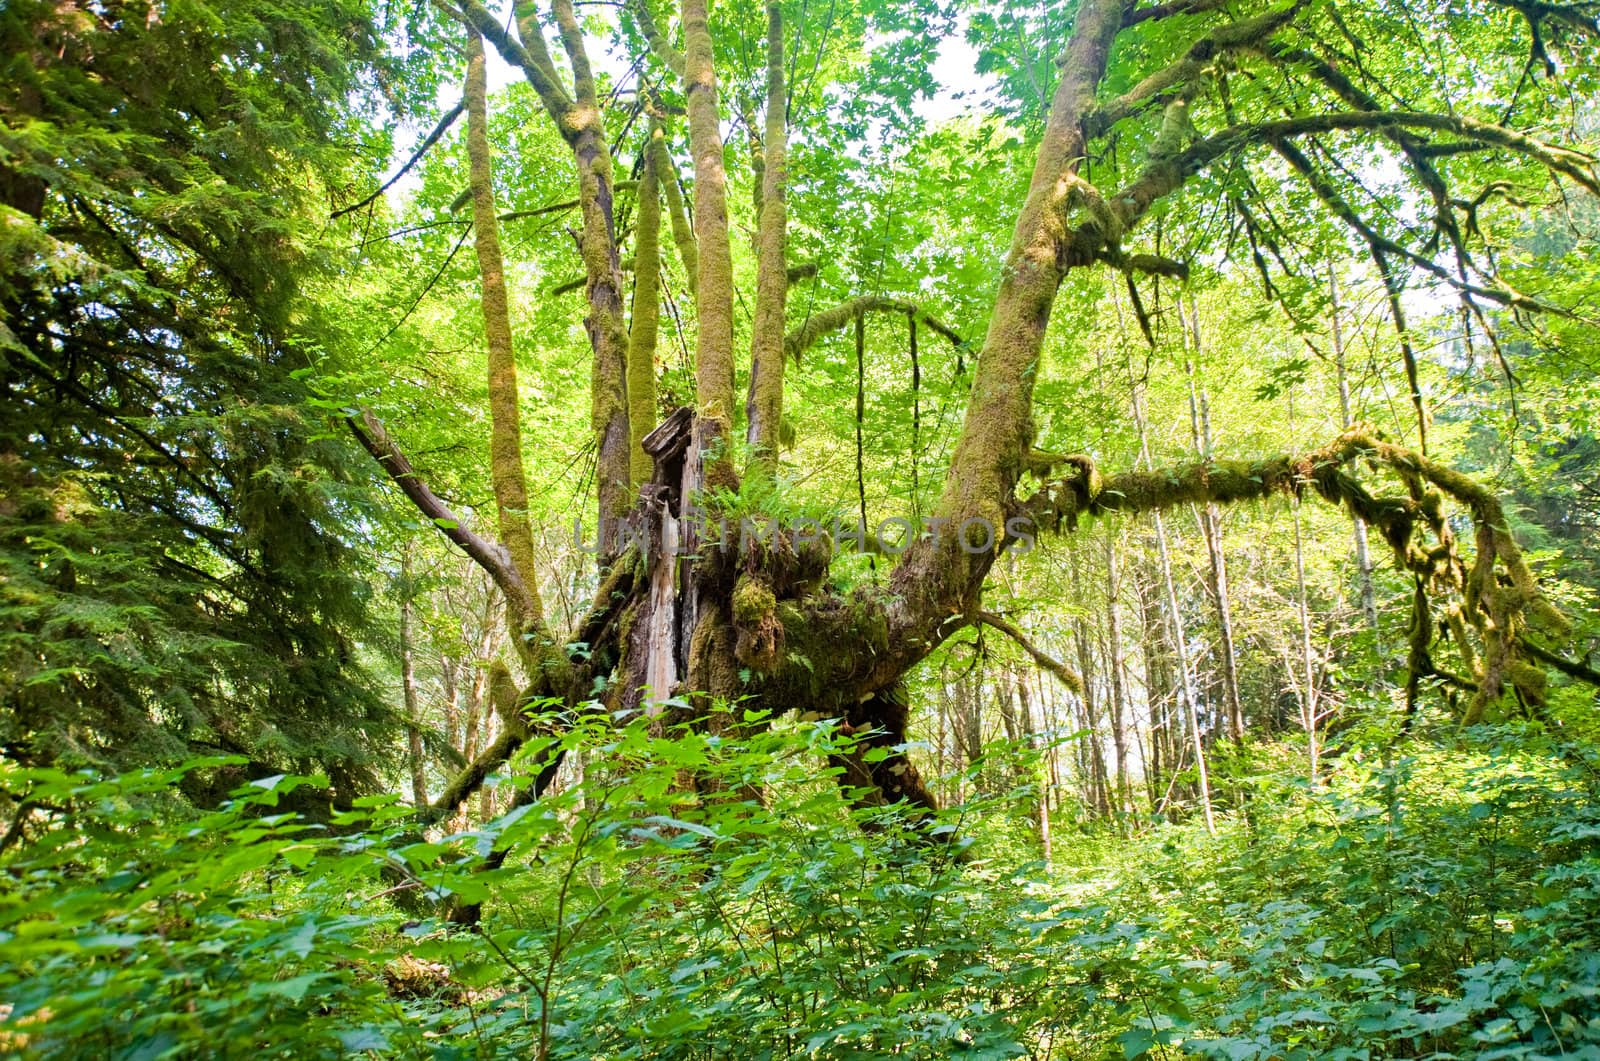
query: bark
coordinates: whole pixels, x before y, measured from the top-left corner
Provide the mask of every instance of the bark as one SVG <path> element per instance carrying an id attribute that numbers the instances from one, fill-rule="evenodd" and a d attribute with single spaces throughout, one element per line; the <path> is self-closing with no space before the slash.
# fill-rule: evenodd
<path id="1" fill-rule="evenodd" d="M 665 140 L 657 120 L 650 118 L 647 144 L 638 193 L 639 197 L 634 262 L 633 316 L 629 332 L 628 363 L 626 377 L 630 435 L 630 489 L 633 494 L 651 475 L 652 463 L 641 442 L 656 423 L 656 353 L 658 344 L 660 303 L 660 219 L 659 175 L 664 168 Z"/>
<path id="2" fill-rule="evenodd" d="M 726 200 L 726 177 L 720 128 L 717 81 L 706 0 L 683 0 L 681 17 L 685 47 L 685 82 L 691 146 L 695 167 L 694 199 L 699 275 L 695 294 L 698 324 L 696 358 L 696 450 L 716 449 L 703 475 L 706 486 L 731 486 L 735 483 L 731 453 L 734 396 L 733 307 L 732 261 Z"/>
<path id="3" fill-rule="evenodd" d="M 757 292 L 752 334 L 752 362 L 747 409 L 747 438 L 757 465 L 770 473 L 776 466 L 783 402 L 785 304 L 788 285 L 786 261 L 787 105 L 784 71 L 784 30 L 780 4 L 772 2 L 767 5 L 768 27 L 767 93 L 757 241 Z"/>

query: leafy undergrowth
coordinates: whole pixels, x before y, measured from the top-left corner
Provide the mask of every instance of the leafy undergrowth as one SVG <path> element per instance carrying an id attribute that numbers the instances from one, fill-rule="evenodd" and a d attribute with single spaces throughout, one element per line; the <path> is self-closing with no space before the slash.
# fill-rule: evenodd
<path id="1" fill-rule="evenodd" d="M 827 727 L 782 728 L 739 744 L 692 736 L 660 740 L 638 723 L 581 729 L 562 739 L 608 767 L 484 827 L 423 842 L 408 832 L 405 808 L 382 798 L 320 826 L 278 811 L 281 797 L 307 779 L 262 779 L 212 813 L 174 810 L 174 772 L 107 779 L 5 767 L 0 786 L 33 806 L 30 834 L 0 855 L 0 1051 L 39 1056 L 739 1057 L 828 1056 L 1347 1058 L 1600 1057 L 1600 806 L 1594 757 L 1553 730 L 1502 726 L 1409 741 L 1387 762 L 1383 740 L 1351 736 L 1318 790 L 1295 779 L 1298 762 L 1285 747 L 1254 747 L 1214 839 L 1193 824 L 1144 825 L 1130 837 L 1058 827 L 1054 870 L 1040 864 L 1024 816 L 1035 794 L 1025 786 L 975 799 L 928 824 L 848 809 L 818 763 L 845 738 Z M 481 932 L 453 926 L 439 917 L 440 900 L 485 903 Z M 997 749 L 983 776 L 1031 776 L 1012 750 Z M 681 780 L 692 774 L 721 783 L 718 799 L 688 799 Z M 484 856 L 509 843 L 505 867 L 484 871 Z"/>

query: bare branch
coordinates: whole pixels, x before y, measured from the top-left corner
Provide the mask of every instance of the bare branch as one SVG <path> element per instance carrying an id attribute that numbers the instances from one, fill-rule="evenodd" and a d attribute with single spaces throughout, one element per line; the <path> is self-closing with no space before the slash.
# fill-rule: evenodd
<path id="1" fill-rule="evenodd" d="M 460 116 L 465 110 L 465 100 L 462 100 L 443 116 L 402 167 L 374 192 L 357 203 L 334 211 L 330 216 L 330 220 L 336 219 L 364 208 L 379 198 L 412 169 Z"/>

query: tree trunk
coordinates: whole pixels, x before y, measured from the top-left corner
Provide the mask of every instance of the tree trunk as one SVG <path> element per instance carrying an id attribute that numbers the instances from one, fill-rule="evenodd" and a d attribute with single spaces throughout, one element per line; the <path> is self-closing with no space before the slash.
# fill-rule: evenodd
<path id="1" fill-rule="evenodd" d="M 1381 632 L 1379 627 L 1366 523 L 1360 516 L 1354 516 L 1352 522 L 1354 551 L 1357 565 L 1361 606 L 1368 625 L 1373 633 L 1378 658 L 1382 658 Z M 1331 343 L 1335 361 L 1342 427 L 1349 431 L 1353 423 L 1336 271 L 1330 264 L 1329 279 Z"/>
<path id="2" fill-rule="evenodd" d="M 1168 541 L 1161 512 L 1152 512 L 1162 583 L 1179 675 L 1179 686 L 1197 770 L 1199 795 L 1208 834 L 1215 834 L 1215 825 L 1205 751 L 1199 728 L 1198 710 L 1183 623 L 1175 587 Z M 1142 456 L 1147 468 L 1152 466 L 1148 438 L 1148 426 L 1140 393 L 1135 391 L 1133 412 L 1139 432 Z"/>
<path id="3" fill-rule="evenodd" d="M 1116 541 L 1109 532 L 1105 537 L 1107 582 L 1106 587 L 1106 627 L 1107 661 L 1111 691 L 1111 727 L 1113 743 L 1116 787 L 1120 813 L 1132 813 L 1132 794 L 1128 768 L 1128 746 L 1126 721 L 1125 662 L 1122 650 L 1122 635 L 1120 617 L 1120 586 Z"/>
<path id="4" fill-rule="evenodd" d="M 412 590 L 410 576 L 410 558 L 407 552 L 402 557 L 402 595 L 400 604 L 399 633 L 402 689 L 406 723 L 409 760 L 414 806 L 420 809 L 428 806 L 425 757 L 420 726 L 420 713 L 414 663 L 414 649 L 411 634 Z"/>
<path id="5" fill-rule="evenodd" d="M 1036 811 L 1043 860 L 1048 873 L 1052 860 L 1052 842 L 1050 826 L 1050 777 L 1047 759 L 1039 746 L 1038 731 L 1034 724 L 1031 700 L 1024 675 L 1019 675 L 1015 678 L 1023 728 L 1031 747 L 1039 757 L 1036 769 L 1036 781 L 1038 788 Z"/>
<path id="6" fill-rule="evenodd" d="M 786 237 L 787 102 L 784 72 L 784 34 L 781 6 L 776 1 L 767 4 L 768 30 L 767 92 L 762 164 L 760 171 L 757 246 L 757 292 L 752 334 L 751 372 L 747 410 L 747 439 L 753 450 L 754 466 L 770 471 L 776 467 L 783 402 L 785 309 L 787 288 Z"/>
<path id="7" fill-rule="evenodd" d="M 633 312 L 628 335 L 627 384 L 631 491 L 636 491 L 651 475 L 653 462 L 641 443 L 657 422 L 656 369 L 660 306 L 660 226 L 661 214 L 659 178 L 664 169 L 665 144 L 663 133 L 654 115 L 649 120 L 647 145 L 638 190 L 639 199 L 634 258 Z"/>
<path id="8" fill-rule="evenodd" d="M 1201 528 L 1208 555 L 1208 586 L 1217 615 L 1219 646 L 1222 663 L 1221 682 L 1229 732 L 1235 744 L 1243 744 L 1244 722 L 1240 694 L 1227 571 L 1220 511 L 1214 501 L 1195 509 L 1196 519 Z M 1214 457 L 1207 397 L 1197 378 L 1196 362 L 1202 355 L 1199 312 L 1197 303 L 1191 296 L 1189 331 L 1194 357 L 1186 361 L 1192 432 L 1195 449 L 1201 459 L 1208 461 Z M 1181 314 L 1182 300 L 1178 303 Z"/>

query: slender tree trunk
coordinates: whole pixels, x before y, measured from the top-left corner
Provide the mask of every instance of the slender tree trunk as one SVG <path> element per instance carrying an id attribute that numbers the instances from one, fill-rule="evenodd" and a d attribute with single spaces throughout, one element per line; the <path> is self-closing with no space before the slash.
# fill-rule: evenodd
<path id="1" fill-rule="evenodd" d="M 1378 620 L 1366 522 L 1359 516 L 1354 516 L 1352 525 L 1354 551 L 1357 565 L 1361 606 L 1368 625 L 1373 632 L 1378 655 L 1382 659 L 1381 633 Z M 1336 269 L 1330 264 L 1329 279 L 1331 343 L 1335 361 L 1342 427 L 1348 431 L 1353 423 Z"/>
<path id="2" fill-rule="evenodd" d="M 1052 847 L 1049 797 L 1050 791 L 1048 762 L 1039 746 L 1038 731 L 1034 724 L 1031 700 L 1024 675 L 1019 675 L 1016 680 L 1023 727 L 1030 744 L 1040 756 L 1037 769 L 1038 794 L 1036 808 L 1041 848 L 1046 870 L 1050 868 L 1052 860 Z"/>
<path id="3" fill-rule="evenodd" d="M 440 663 L 441 683 L 444 695 L 445 737 L 447 743 L 454 748 L 460 747 L 462 721 L 458 675 L 460 664 L 459 658 L 454 656 L 441 656 Z"/>
<path id="4" fill-rule="evenodd" d="M 1106 622 L 1107 664 L 1111 690 L 1110 723 L 1113 742 L 1116 787 L 1120 813 L 1127 814 L 1132 812 L 1132 793 L 1129 772 L 1127 728 L 1126 721 L 1127 699 L 1125 689 L 1125 662 L 1122 650 L 1122 634 L 1120 616 L 1120 584 L 1116 540 L 1109 532 L 1105 537 L 1107 582 L 1106 587 Z"/>
<path id="5" fill-rule="evenodd" d="M 1167 677 L 1163 655 L 1168 637 L 1146 579 L 1136 572 L 1133 577 L 1138 600 L 1143 662 L 1147 721 L 1150 738 L 1146 766 L 1146 779 L 1152 811 L 1157 808 L 1168 763 L 1175 769 L 1177 761 L 1168 754 L 1170 728 L 1166 703 L 1171 690 Z"/>
<path id="6" fill-rule="evenodd" d="M 670 152 L 664 151 L 662 156 L 664 164 L 660 179 L 675 244 L 685 272 L 686 284 L 692 297 L 697 294 L 699 278 L 699 258 L 696 237 L 690 221 L 683 196 L 679 175 Z"/>
<path id="7" fill-rule="evenodd" d="M 1072 619 L 1072 631 L 1083 687 L 1080 699 L 1084 710 L 1091 774 L 1090 803 L 1101 817 L 1109 815 L 1111 804 L 1102 740 L 1104 736 L 1099 729 L 1099 707 L 1095 693 L 1096 687 L 1095 659 L 1087 621 L 1081 613 Z M 1087 600 L 1087 595 L 1080 569 L 1077 543 L 1075 541 L 1069 549 L 1069 565 L 1073 597 L 1078 600 Z"/>
<path id="8" fill-rule="evenodd" d="M 787 101 L 784 72 L 784 33 L 781 7 L 776 1 L 768 3 L 768 59 L 764 141 L 758 210 L 756 307 L 752 329 L 752 363 L 747 410 L 747 437 L 758 467 L 775 469 L 783 404 L 784 332 L 787 284 L 786 235 Z"/>
<path id="9" fill-rule="evenodd" d="M 414 649 L 411 632 L 412 595 L 409 552 L 402 555 L 402 582 L 403 590 L 400 603 L 399 632 L 402 690 L 406 721 L 409 759 L 414 806 L 420 809 L 428 806 L 425 757 L 420 726 L 420 712 L 414 662 Z"/>
<path id="10" fill-rule="evenodd" d="M 1220 511 L 1215 502 L 1209 502 L 1196 509 L 1196 520 L 1200 524 L 1208 555 L 1208 585 L 1217 614 L 1219 647 L 1222 663 L 1221 682 L 1229 732 L 1235 743 L 1243 743 L 1244 723 L 1239 684 Z M 1196 362 L 1202 355 L 1199 311 L 1197 302 L 1191 297 L 1189 331 L 1194 357 L 1185 361 L 1188 377 L 1192 436 L 1196 451 L 1202 460 L 1211 460 L 1213 453 L 1208 403 L 1204 388 L 1198 383 Z"/>
<path id="11" fill-rule="evenodd" d="M 467 139 L 474 238 L 480 273 L 481 302 L 487 346 L 488 388 L 491 424 L 490 471 L 497 510 L 499 536 L 525 586 L 521 597 L 507 597 L 519 643 L 544 619 L 536 584 L 536 572 L 522 449 L 518 384 L 492 180 L 487 124 L 485 56 L 481 37 L 470 29 L 467 36 L 468 68 L 466 81 Z"/>
<path id="12" fill-rule="evenodd" d="M 732 261 L 726 200 L 726 175 L 719 116 L 718 89 L 706 0 L 683 0 L 681 16 L 685 59 L 684 73 L 691 149 L 695 168 L 694 201 L 698 256 L 696 381 L 697 409 L 695 447 L 700 451 L 714 449 L 714 457 L 704 471 L 707 486 L 734 486 L 731 453 L 734 382 Z"/>
<path id="13" fill-rule="evenodd" d="M 1313 660 L 1307 586 L 1305 571 L 1301 510 L 1299 499 L 1292 501 L 1294 534 L 1294 548 L 1301 657 L 1303 672 L 1303 684 L 1300 699 L 1301 724 L 1307 738 L 1309 780 L 1313 786 L 1319 785 L 1318 686 Z"/>
<path id="14" fill-rule="evenodd" d="M 656 423 L 656 354 L 658 343 L 660 303 L 660 206 L 659 175 L 664 169 L 665 141 L 660 125 L 652 115 L 649 122 L 647 147 L 638 190 L 639 199 L 634 260 L 633 312 L 629 331 L 627 383 L 631 489 L 635 491 L 650 478 L 654 466 L 651 457 L 643 450 L 642 441 Z"/>
<path id="15" fill-rule="evenodd" d="M 1204 745 L 1199 728 L 1198 710 L 1183 623 L 1175 588 L 1168 540 L 1161 513 L 1152 513 L 1162 583 L 1179 676 L 1179 687 L 1197 769 L 1199 793 L 1207 832 L 1214 835 L 1216 831 Z M 1134 398 L 1134 415 L 1139 430 L 1142 456 L 1147 468 L 1153 466 L 1149 449 L 1147 418 L 1142 407 L 1141 394 L 1136 391 Z"/>

